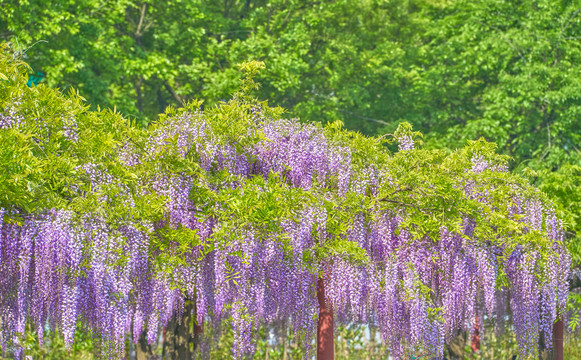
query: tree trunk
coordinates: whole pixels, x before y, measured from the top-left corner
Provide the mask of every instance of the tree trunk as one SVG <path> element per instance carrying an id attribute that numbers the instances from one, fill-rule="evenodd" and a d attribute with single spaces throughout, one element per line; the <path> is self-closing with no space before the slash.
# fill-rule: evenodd
<path id="1" fill-rule="evenodd" d="M 145 330 L 141 333 L 141 334 L 136 345 L 136 359 L 139 360 L 149 360 L 152 356 L 153 358 L 153 353 L 152 346 L 148 343 L 147 338 L 147 336 Z"/>
<path id="2" fill-rule="evenodd" d="M 546 349 L 545 346 L 544 333 L 541 334 L 539 348 L 540 348 L 539 357 L 540 360 L 563 360 L 563 348 L 564 328 L 563 321 L 564 320 L 560 319 L 553 324 L 553 345 L 551 349 Z"/>
<path id="3" fill-rule="evenodd" d="M 194 328 L 193 347 L 194 351 L 198 348 L 202 339 L 203 333 L 204 332 L 203 323 L 199 324 L 196 323 L 198 322 L 194 322 Z"/>
<path id="4" fill-rule="evenodd" d="M 563 352 L 564 330 L 564 324 L 561 318 L 554 323 L 553 328 L 553 342 L 554 360 L 563 360 Z"/>
<path id="5" fill-rule="evenodd" d="M 184 307 L 184 312 L 180 319 L 177 314 L 170 320 L 166 328 L 166 334 L 163 349 L 163 357 L 167 359 L 184 359 L 182 360 L 192 359 L 192 352 L 189 345 L 193 342 L 194 338 L 190 325 L 192 318 L 193 302 L 187 300 Z"/>
<path id="6" fill-rule="evenodd" d="M 367 351 L 366 360 L 370 360 L 374 358 L 374 352 L 376 344 L 375 343 L 376 333 L 376 329 L 373 327 L 369 327 L 369 340 L 367 344 Z"/>
<path id="7" fill-rule="evenodd" d="M 479 326 L 478 322 L 479 320 L 477 315 L 475 319 L 473 327 L 473 334 L 471 340 L 471 347 L 473 352 L 476 352 L 480 350 L 480 345 Z"/>
<path id="8" fill-rule="evenodd" d="M 467 337 L 465 332 L 459 332 L 458 334 L 450 339 L 446 345 L 448 352 L 449 358 L 452 360 L 459 360 L 467 358 L 468 356 L 464 350 L 467 341 Z"/>
<path id="9" fill-rule="evenodd" d="M 330 304 L 327 304 L 325 297 L 324 280 L 319 277 L 317 284 L 317 294 L 319 306 L 319 315 L 317 333 L 317 360 L 334 360 L 333 317 L 333 313 Z"/>

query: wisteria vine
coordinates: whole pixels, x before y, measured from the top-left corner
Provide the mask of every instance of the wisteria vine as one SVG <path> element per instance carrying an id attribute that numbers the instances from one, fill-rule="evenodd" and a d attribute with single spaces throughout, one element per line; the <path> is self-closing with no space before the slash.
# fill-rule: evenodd
<path id="1" fill-rule="evenodd" d="M 24 349 L 19 346 L 27 323 L 33 324 L 42 343 L 44 330 L 59 328 L 70 347 L 79 328 L 99 333 L 107 356 L 121 357 L 127 335 L 135 342 L 144 334 L 152 343 L 172 317 L 183 312 L 185 302 L 194 300 L 196 322 L 216 325 L 231 318 L 234 335 L 233 357 L 238 359 L 253 353 L 260 326 L 290 325 L 308 350 L 316 333 L 318 306 L 316 295 L 317 278 L 325 279 L 328 300 L 338 322 L 367 324 L 378 328 L 394 357 L 402 360 L 410 351 L 426 351 L 441 359 L 444 345 L 459 330 L 472 331 L 475 318 L 502 324 L 509 314 L 523 355 L 536 353 L 540 333 L 550 348 L 553 322 L 564 310 L 568 292 L 569 257 L 563 244 L 563 231 L 553 209 L 534 192 L 526 193 L 516 184 L 511 184 L 513 192 L 504 198 L 509 220 L 521 227 L 511 235 L 494 226 L 485 227 L 493 232 L 480 232 L 479 222 L 493 221 L 494 210 L 494 184 L 483 188 L 484 177 L 501 177 L 507 173 L 506 166 L 475 152 L 463 168 L 464 175 L 450 181 L 461 202 L 470 203 L 483 214 L 454 213 L 454 202 L 434 211 L 434 204 L 414 204 L 423 193 L 409 184 L 399 183 L 399 166 L 423 151 L 414 145 L 412 132 L 395 133 L 400 149 L 394 156 L 382 149 L 390 164 L 377 160 L 377 154 L 365 153 L 349 144 L 358 137 L 343 131 L 335 137 L 332 130 L 291 120 L 270 119 L 265 108 L 239 103 L 240 111 L 251 126 L 240 136 L 256 140 L 241 143 L 215 132 L 211 117 L 200 110 L 185 110 L 170 114 L 148 129 L 142 141 L 127 141 L 113 150 L 121 168 L 138 173 L 132 185 L 103 165 L 91 160 L 76 166 L 80 185 L 73 189 L 78 197 L 96 196 L 100 203 L 118 202 L 129 211 L 113 221 L 102 213 L 78 213 L 71 209 L 51 209 L 27 214 L 17 207 L 0 209 L 0 337 L 2 349 L 13 347 L 16 357 L 23 357 Z M 268 195 L 275 184 L 280 192 L 298 194 L 300 202 L 265 200 L 267 206 L 289 210 L 282 216 L 260 222 L 250 215 L 244 222 L 234 216 L 236 200 Z M 5 106 L 0 115 L 0 131 L 15 129 L 29 119 L 17 100 Z M 134 213 L 144 199 L 161 199 L 163 210 L 157 219 L 141 218 Z M 443 219 L 435 231 L 417 232 L 409 217 L 412 211 L 427 218 Z M 181 261 L 164 263 L 157 260 L 172 254 Z M 229 194 L 231 201 L 217 201 L 219 194 Z M 184 249 L 181 236 L 194 239 Z M 509 240 L 529 237 L 542 243 Z M 157 171 L 140 171 L 155 163 Z M 76 132 L 67 141 L 80 141 Z M 426 197 L 433 189 L 426 185 Z"/>

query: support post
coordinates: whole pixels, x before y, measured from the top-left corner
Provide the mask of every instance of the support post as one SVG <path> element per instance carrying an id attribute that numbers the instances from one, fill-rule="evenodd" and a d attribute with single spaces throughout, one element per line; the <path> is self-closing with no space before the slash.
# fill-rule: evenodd
<path id="1" fill-rule="evenodd" d="M 331 306 L 326 302 L 325 295 L 324 280 L 320 277 L 317 283 L 317 295 L 319 307 L 319 315 L 317 333 L 317 360 L 334 360 L 333 315 Z"/>

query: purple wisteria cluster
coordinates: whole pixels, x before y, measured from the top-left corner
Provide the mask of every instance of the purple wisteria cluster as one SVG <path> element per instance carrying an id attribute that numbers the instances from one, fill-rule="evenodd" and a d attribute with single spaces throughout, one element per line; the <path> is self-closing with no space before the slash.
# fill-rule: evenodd
<path id="1" fill-rule="evenodd" d="M 541 331 L 550 347 L 552 324 L 566 304 L 569 260 L 562 241 L 563 233 L 553 210 L 537 200 L 515 198 L 513 212 L 529 230 L 543 233 L 554 245 L 550 257 L 542 265 L 540 252 L 519 245 L 506 256 L 506 248 L 474 237 L 475 222 L 466 216 L 459 231 L 442 226 L 437 237 L 415 239 L 404 225 L 406 212 L 377 206 L 359 211 L 344 238 L 364 250 L 369 261 L 355 262 L 336 254 L 315 264 L 307 262 L 314 248 L 333 238 L 327 228 L 329 213 L 324 206 L 307 205 L 291 219 L 282 219 L 279 233 L 267 232 L 258 225 L 231 230 L 226 240 L 215 238 L 225 224 L 200 212 L 190 195 L 199 179 L 191 175 L 161 171 L 139 181 L 147 185 L 138 191 L 121 191 L 128 207 L 136 206 L 131 197 L 145 196 L 152 191 L 166 200 L 164 218 L 152 223 L 128 218 L 113 226 L 97 215 L 81 215 L 62 210 L 49 210 L 37 215 L 21 214 L 11 208 L 9 216 L 21 215 L 23 222 L 10 221 L 6 211 L 0 208 L 0 336 L 3 350 L 11 343 L 18 358 L 24 351 L 19 346 L 27 322 L 33 324 L 42 342 L 43 331 L 59 327 L 69 347 L 79 326 L 101 334 L 107 355 L 122 356 L 126 335 L 136 342 L 141 335 L 153 343 L 173 315 L 183 313 L 185 300 L 195 300 L 196 322 L 217 325 L 225 319 L 231 319 L 234 336 L 233 356 L 238 359 L 253 353 L 259 327 L 288 323 L 308 350 L 316 333 L 318 307 L 316 288 L 318 276 L 324 279 L 328 301 L 338 322 L 376 325 L 397 360 L 412 351 L 427 351 L 438 359 L 443 355 L 443 345 L 460 329 L 472 331 L 475 317 L 504 323 L 506 314 L 510 314 L 523 353 L 534 354 Z M 223 171 L 248 179 L 278 173 L 289 186 L 307 190 L 315 188 L 343 197 L 349 192 L 376 198 L 380 183 L 393 183 L 393 179 L 384 179 L 374 163 L 356 171 L 351 162 L 352 153 L 348 147 L 331 141 L 319 127 L 290 120 L 268 120 L 255 108 L 251 113 L 263 138 L 240 151 L 233 142 L 219 141 L 202 112 L 184 112 L 169 118 L 153 129 L 143 153 L 133 154 L 136 148 L 127 144 L 118 150 L 123 166 L 136 167 L 150 160 L 194 156 L 201 169 L 208 172 Z M 152 245 L 162 228 L 195 230 L 200 242 L 187 251 L 182 264 L 167 270 L 154 262 L 159 250 Z M 101 183 L 115 184 L 114 176 L 90 162 L 79 167 L 95 190 Z M 501 167 L 490 167 L 483 158 L 475 157 L 472 172 L 506 170 Z M 400 151 L 413 151 L 413 140 L 401 138 Z M 506 277 L 508 286 L 501 285 L 500 276 Z M 466 186 L 468 198 L 473 186 Z"/>
<path id="2" fill-rule="evenodd" d="M 19 113 L 18 109 L 20 105 L 21 98 L 17 98 L 8 106 L 2 111 L 0 111 L 0 129 L 18 128 L 24 120 L 24 116 Z"/>
<path id="3" fill-rule="evenodd" d="M 330 186 L 333 181 L 340 194 L 344 194 L 348 189 L 351 176 L 351 169 L 350 165 L 351 153 L 349 148 L 329 143 L 320 129 L 313 125 L 304 124 L 291 120 L 277 120 L 265 124 L 262 129 L 266 138 L 250 151 L 257 159 L 258 172 L 267 177 L 270 172 L 283 173 L 293 186 L 309 189 L 316 183 L 321 187 Z"/>
<path id="4" fill-rule="evenodd" d="M 26 114 L 23 110 L 22 102 L 24 101 L 24 97 L 21 95 L 12 97 L 10 102 L 3 107 L 0 105 L 0 130 L 5 129 L 12 129 L 24 131 L 32 125 L 36 128 L 35 133 L 41 133 L 45 136 L 57 129 L 51 127 L 47 121 L 35 113 L 31 114 Z M 47 116 L 57 117 L 58 128 L 66 139 L 72 141 L 78 141 L 78 135 L 77 122 L 74 116 L 68 114 L 64 111 L 60 114 L 51 114 Z"/>

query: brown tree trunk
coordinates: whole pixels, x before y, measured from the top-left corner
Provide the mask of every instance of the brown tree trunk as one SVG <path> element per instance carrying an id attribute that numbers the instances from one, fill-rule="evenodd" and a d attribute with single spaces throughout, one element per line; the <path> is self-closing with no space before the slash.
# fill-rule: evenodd
<path id="1" fill-rule="evenodd" d="M 473 330 L 473 334 L 471 340 L 471 347 L 473 352 L 476 352 L 480 350 L 480 340 L 479 331 L 478 316 L 476 316 L 474 321 Z"/>
<path id="2" fill-rule="evenodd" d="M 450 339 L 446 345 L 448 352 L 449 358 L 452 360 L 459 360 L 467 358 L 469 356 L 464 349 L 467 341 L 467 337 L 466 332 L 459 332 L 458 334 Z"/>
<path id="3" fill-rule="evenodd" d="M 198 348 L 202 339 L 203 333 L 204 332 L 203 323 L 199 324 L 196 322 L 194 322 L 194 328 L 193 347 L 194 351 Z"/>
<path id="4" fill-rule="evenodd" d="M 319 315 L 317 333 L 317 360 L 334 360 L 333 317 L 332 307 L 326 302 L 325 295 L 324 282 L 323 278 L 319 278 L 317 284 L 317 294 L 319 306 Z"/>
<path id="5" fill-rule="evenodd" d="M 166 328 L 165 338 L 163 348 L 163 356 L 167 359 L 184 359 L 182 360 L 192 359 L 192 353 L 190 346 L 194 338 L 190 325 L 192 319 L 193 301 L 186 301 L 184 308 L 184 312 L 180 319 L 176 314 L 169 322 Z"/>
<path id="6" fill-rule="evenodd" d="M 140 336 L 136 345 L 136 359 L 139 360 L 149 360 L 152 356 L 153 358 L 153 351 L 152 346 L 148 343 L 147 338 L 146 332 L 144 331 L 143 331 Z"/>
<path id="7" fill-rule="evenodd" d="M 539 353 L 539 360 L 563 360 L 564 355 L 563 352 L 563 342 L 564 328 L 563 321 L 564 320 L 560 319 L 553 324 L 553 344 L 552 348 L 548 349 L 545 348 L 545 344 L 544 333 L 541 334 L 539 347 L 541 351 Z"/>
<path id="8" fill-rule="evenodd" d="M 563 360 L 563 352 L 564 330 L 564 324 L 562 319 L 560 319 L 554 323 L 553 328 L 553 342 L 554 360 Z"/>

